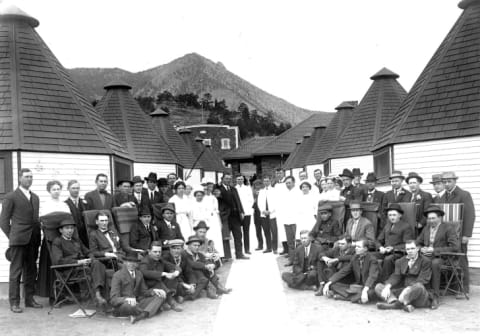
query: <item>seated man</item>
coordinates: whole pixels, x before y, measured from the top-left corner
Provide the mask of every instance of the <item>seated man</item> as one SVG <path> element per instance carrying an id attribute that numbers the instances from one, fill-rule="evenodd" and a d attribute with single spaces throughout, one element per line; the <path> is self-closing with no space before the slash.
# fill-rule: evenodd
<path id="1" fill-rule="evenodd" d="M 110 294 L 110 302 L 114 308 L 114 316 L 130 316 L 130 321 L 133 324 L 142 319 L 154 316 L 160 309 L 166 298 L 166 294 L 164 290 L 156 288 L 148 289 L 141 272 L 137 270 L 138 262 L 138 254 L 128 254 L 124 259 L 124 267 L 122 268 L 113 275 Z"/>
<path id="2" fill-rule="evenodd" d="M 139 210 L 139 219 L 136 223 L 132 225 L 130 233 L 130 246 L 136 249 L 146 251 L 148 250 L 152 242 L 158 240 L 157 227 L 152 224 L 152 219 L 149 207 L 145 207 Z"/>
<path id="3" fill-rule="evenodd" d="M 193 229 L 195 232 L 195 236 L 201 240 L 202 242 L 199 249 L 199 253 L 201 253 L 206 257 L 207 262 L 215 264 L 216 268 L 220 267 L 222 263 L 220 258 L 219 253 L 215 248 L 212 241 L 208 239 L 206 235 L 209 228 L 204 221 L 200 221 Z"/>
<path id="4" fill-rule="evenodd" d="M 364 239 L 355 242 L 355 255 L 348 264 L 333 275 L 325 285 L 323 289 L 323 294 L 338 300 L 347 300 L 356 303 L 367 303 L 375 297 L 374 286 L 377 281 L 379 274 L 379 268 L 377 260 L 375 256 L 368 252 L 368 241 Z M 342 283 L 338 282 L 341 280 L 352 273 L 355 279 L 354 284 Z"/>
<path id="5" fill-rule="evenodd" d="M 52 264 L 55 265 L 70 264 L 89 265 L 92 286 L 95 292 L 97 303 L 102 306 L 105 306 L 107 302 L 102 294 L 102 293 L 106 288 L 106 267 L 99 261 L 90 257 L 88 249 L 80 242 L 75 239 L 74 232 L 76 225 L 75 221 L 72 219 L 63 219 L 59 225 L 60 237 L 56 237 L 52 243 Z"/>
<path id="6" fill-rule="evenodd" d="M 167 204 L 162 208 L 161 213 L 163 218 L 155 220 L 155 225 L 157 229 L 158 238 L 164 245 L 164 250 L 168 250 L 168 241 L 171 240 L 178 239 L 185 240 L 182 234 L 179 226 L 175 219 L 175 209 L 172 204 Z"/>
<path id="7" fill-rule="evenodd" d="M 432 303 L 432 309 L 438 308 L 440 292 L 440 282 L 441 278 L 440 267 L 444 264 L 444 260 L 441 255 L 442 252 L 457 252 L 459 249 L 459 243 L 458 236 L 453 225 L 442 223 L 442 218 L 444 214 L 443 210 L 436 206 L 430 206 L 424 213 L 427 218 L 427 226 L 423 229 L 421 233 L 417 238 L 416 242 L 420 249 L 420 253 L 430 259 L 432 263 L 432 275 L 431 284 L 434 296 Z"/>
<path id="8" fill-rule="evenodd" d="M 351 237 L 352 241 L 356 241 L 366 239 L 370 245 L 372 243 L 375 241 L 374 227 L 372 223 L 366 218 L 362 216 L 363 209 L 360 203 L 353 200 L 350 204 L 351 217 L 348 221 L 346 227 L 346 231 L 345 233 Z"/>
<path id="9" fill-rule="evenodd" d="M 332 219 L 332 213 L 333 209 L 330 204 L 324 204 L 318 208 L 318 214 L 317 221 L 311 231 L 311 234 L 314 239 L 314 243 L 326 245 L 325 247 L 327 248 L 333 245 L 333 244 L 338 238 L 341 234 L 340 224 L 337 219 Z"/>
<path id="10" fill-rule="evenodd" d="M 306 290 L 310 289 L 313 290 L 318 290 L 318 265 L 320 261 L 319 256 L 322 249 L 318 244 L 312 244 L 313 238 L 308 230 L 301 230 L 300 235 L 301 245 L 295 249 L 293 259 L 293 267 L 292 272 L 286 272 L 282 273 L 282 278 L 290 288 Z"/>
<path id="11" fill-rule="evenodd" d="M 377 259 L 383 259 L 383 262 L 380 280 L 385 281 L 393 273 L 395 266 L 395 261 L 401 257 L 405 251 L 405 242 L 414 239 L 414 229 L 410 224 L 402 220 L 402 217 L 404 212 L 399 204 L 393 203 L 386 209 L 387 215 L 387 222 L 378 237 L 376 244 L 379 251 L 377 254 Z"/>
<path id="12" fill-rule="evenodd" d="M 181 312 L 182 310 L 177 304 L 174 299 L 176 293 L 177 287 L 173 282 L 169 282 L 168 285 L 162 280 L 167 279 L 173 279 L 179 276 L 180 271 L 176 269 L 175 265 L 168 262 L 162 259 L 162 243 L 158 241 L 154 241 L 152 244 L 148 254 L 140 261 L 139 268 L 143 275 L 148 288 L 156 288 L 164 290 L 167 294 L 166 301 L 163 306 L 164 310 L 172 309 L 177 312 Z"/>
<path id="13" fill-rule="evenodd" d="M 207 297 L 211 299 L 217 299 L 218 295 L 231 293 L 231 289 L 225 288 L 220 282 L 218 277 L 215 273 L 215 264 L 208 262 L 203 254 L 199 253 L 198 251 L 202 242 L 197 236 L 190 236 L 187 242 L 187 248 L 183 254 L 187 261 L 194 275 L 196 287 L 195 292 L 191 298 L 192 300 L 199 297 L 202 290 L 207 290 Z M 214 288 L 209 286 L 211 284 Z"/>
<path id="14" fill-rule="evenodd" d="M 355 249 L 352 245 L 352 241 L 350 237 L 346 235 L 342 235 L 332 248 L 325 250 L 320 253 L 320 261 L 318 265 L 319 269 L 318 275 L 319 277 L 319 288 L 315 295 L 319 296 L 323 295 L 323 289 L 324 285 L 332 275 L 338 271 L 347 264 L 349 263 L 352 258 L 355 254 Z"/>
<path id="15" fill-rule="evenodd" d="M 162 259 L 167 263 L 173 264 L 175 266 L 175 270 L 179 272 L 177 276 L 177 272 L 171 273 L 170 277 L 163 280 L 167 287 L 175 289 L 175 293 L 173 296 L 178 303 L 183 303 L 186 296 L 188 299 L 195 291 L 195 278 L 186 258 L 183 255 L 183 251 L 184 241 L 179 239 L 174 240 L 170 240 L 167 245 L 170 251 L 164 252 Z M 165 248 L 165 244 L 161 245 Z"/>
<path id="16" fill-rule="evenodd" d="M 89 242 L 90 252 L 97 258 L 101 257 L 105 257 L 119 259 L 121 260 L 125 254 L 121 246 L 120 242 L 120 238 L 118 234 L 115 229 L 109 227 L 109 217 L 105 212 L 99 211 L 96 216 L 95 219 L 98 229 L 90 232 L 89 237 Z"/>
<path id="17" fill-rule="evenodd" d="M 414 240 L 406 241 L 405 247 L 407 255 L 402 257 L 395 262 L 395 271 L 384 284 L 380 283 L 376 285 L 375 292 L 378 298 L 384 302 L 377 303 L 377 309 L 403 309 L 408 312 L 412 312 L 414 308 L 427 307 L 431 307 L 432 303 L 431 297 L 425 286 L 428 286 L 431 276 L 431 262 L 429 258 L 419 254 L 419 248 Z"/>

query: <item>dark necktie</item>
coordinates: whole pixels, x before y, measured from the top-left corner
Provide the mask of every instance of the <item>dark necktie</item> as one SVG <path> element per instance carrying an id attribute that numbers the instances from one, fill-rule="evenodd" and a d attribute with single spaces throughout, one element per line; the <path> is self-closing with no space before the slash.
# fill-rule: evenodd
<path id="1" fill-rule="evenodd" d="M 446 192 L 446 200 L 448 201 L 449 200 L 451 196 L 451 192 Z"/>

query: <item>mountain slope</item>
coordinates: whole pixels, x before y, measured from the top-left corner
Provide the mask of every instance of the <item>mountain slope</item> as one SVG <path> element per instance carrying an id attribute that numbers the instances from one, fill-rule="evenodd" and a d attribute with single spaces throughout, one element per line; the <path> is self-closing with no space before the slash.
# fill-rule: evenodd
<path id="1" fill-rule="evenodd" d="M 173 94 L 189 93 L 193 92 L 201 97 L 205 93 L 210 93 L 213 99 L 225 100 L 230 109 L 236 109 L 241 102 L 246 103 L 252 109 L 256 109 L 262 113 L 272 110 L 278 122 L 288 122 L 295 124 L 304 119 L 315 112 L 298 107 L 268 93 L 262 90 L 229 71 L 220 63 L 215 63 L 197 54 L 188 54 L 169 63 L 141 72 L 133 73 L 117 68 L 110 69 L 94 68 L 76 68 L 70 70 L 71 75 L 90 100 L 99 99 L 104 93 L 103 86 L 113 79 L 120 78 L 133 86 L 133 95 L 153 96 L 165 90 L 169 91 Z"/>

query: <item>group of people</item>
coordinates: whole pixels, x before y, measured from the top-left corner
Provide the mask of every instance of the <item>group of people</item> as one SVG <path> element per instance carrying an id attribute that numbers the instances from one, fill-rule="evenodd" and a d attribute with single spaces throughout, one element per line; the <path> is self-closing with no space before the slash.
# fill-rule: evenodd
<path id="1" fill-rule="evenodd" d="M 441 277 L 441 266 L 445 264 L 448 253 L 461 252 L 458 256 L 463 275 L 462 291 L 469 293 L 469 278 L 467 252 L 468 241 L 472 234 L 475 217 L 474 205 L 471 195 L 456 184 L 458 177 L 453 171 L 433 175 L 431 182 L 436 193 L 432 195 L 420 189 L 424 179 L 413 171 L 406 176 L 399 171 L 393 171 L 389 179 L 393 188 L 385 193 L 376 189 L 377 178 L 374 173 L 369 173 L 364 184 L 360 183 L 360 169 L 344 169 L 340 177 L 344 186 L 338 194 L 334 188 L 335 177 L 317 178 L 313 185 L 316 193 L 311 197 L 312 184 L 304 179 L 299 188 L 304 194 L 288 198 L 289 193 L 293 193 L 294 177 L 287 177 L 285 182 L 288 192 L 283 193 L 283 203 L 279 202 L 283 208 L 289 204 L 303 211 L 308 208 L 304 203 L 310 196 L 319 207 L 308 214 L 310 227 L 304 222 L 284 222 L 289 248 L 294 248 L 287 266 L 293 266 L 292 272 L 283 272 L 282 278 L 290 288 L 315 290 L 315 295 L 361 303 L 366 303 L 376 300 L 378 309 L 403 309 L 410 312 L 419 307 L 437 308 L 439 304 Z M 458 225 L 444 220 L 445 213 L 441 204 L 457 204 L 463 206 L 463 219 Z M 377 203 L 377 227 L 362 214 L 367 203 Z M 332 215 L 332 206 L 330 202 L 344 202 L 346 213 L 344 218 L 334 219 Z M 414 203 L 414 220 L 407 220 L 405 211 L 401 204 Z M 299 235 L 300 243 L 295 249 L 294 233 L 289 235 L 287 226 L 292 226 L 295 233 L 295 223 L 300 227 Z M 331 192 L 327 200 L 320 195 Z M 409 190 L 402 186 L 405 181 Z M 297 219 L 304 217 L 299 214 Z M 332 198 L 333 193 L 338 196 Z"/>

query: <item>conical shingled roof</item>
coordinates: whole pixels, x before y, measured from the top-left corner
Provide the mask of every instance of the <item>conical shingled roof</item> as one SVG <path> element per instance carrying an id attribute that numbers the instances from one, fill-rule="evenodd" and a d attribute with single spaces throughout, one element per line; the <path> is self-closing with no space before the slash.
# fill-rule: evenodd
<path id="1" fill-rule="evenodd" d="M 370 150 L 377 140 L 382 129 L 384 129 L 406 96 L 406 92 L 396 79 L 400 76 L 386 68 L 384 68 L 371 77 L 373 82 L 358 106 L 356 107 L 355 112 L 342 135 L 337 141 L 328 155 L 329 159 L 368 155 L 372 154 Z"/>
<path id="2" fill-rule="evenodd" d="M 417 80 L 381 136 L 373 148 L 378 149 L 390 144 L 435 140 L 448 138 L 480 135 L 480 7 L 480 1 L 476 0 L 462 1 L 459 5 L 464 11 L 437 50 Z"/>
<path id="3" fill-rule="evenodd" d="M 307 165 L 307 162 L 313 150 L 315 145 L 321 138 L 327 127 L 321 126 L 317 126 L 311 135 L 307 134 L 305 135 L 303 140 L 300 145 L 296 147 L 295 151 L 291 154 L 287 160 L 284 165 L 286 169 L 295 168 L 302 168 Z"/>
<path id="4" fill-rule="evenodd" d="M 35 30 L 39 22 L 12 5 L 0 4 L 0 11 L 0 150 L 24 150 L 52 152 L 92 154 L 113 154 L 130 159 L 127 150 L 80 92 L 65 69 L 59 62 Z"/>
<path id="5" fill-rule="evenodd" d="M 196 160 L 198 159 L 197 163 L 194 168 L 199 168 L 199 164 L 206 171 L 224 172 L 225 168 L 222 163 L 220 158 L 216 155 L 210 147 L 203 144 L 203 139 L 199 138 L 194 139 L 191 135 L 191 130 L 187 129 L 183 129 L 179 131 L 181 135 L 187 146 L 191 148 Z"/>
<path id="6" fill-rule="evenodd" d="M 196 157 L 190 147 L 186 145 L 180 134 L 175 129 L 171 123 L 169 118 L 169 114 L 161 109 L 162 108 L 157 108 L 154 112 L 150 113 L 152 120 L 154 131 L 161 136 L 168 143 L 171 148 L 174 148 L 174 152 L 180 162 L 184 168 L 189 169 L 193 166 Z M 200 169 L 203 168 L 200 161 L 196 164 L 196 168 Z"/>
<path id="7" fill-rule="evenodd" d="M 116 80 L 103 87 L 107 90 L 105 94 L 97 105 L 97 110 L 120 140 L 125 144 L 129 152 L 136 162 L 144 163 L 163 164 L 179 164 L 178 159 L 162 137 L 154 132 L 151 120 L 142 110 L 130 92 L 131 86 L 119 80 Z"/>
<path id="8" fill-rule="evenodd" d="M 350 120 L 352 116 L 353 112 L 357 105 L 357 101 L 345 101 L 335 108 L 337 111 L 332 120 L 319 139 L 316 139 L 311 152 L 306 161 L 306 165 L 313 165 L 322 164 L 326 160 L 329 153 L 332 148 Z"/>

